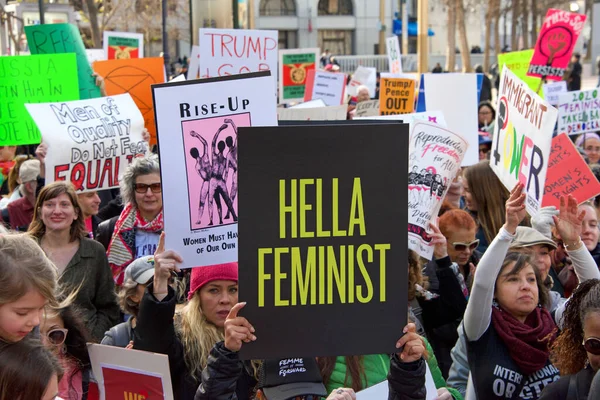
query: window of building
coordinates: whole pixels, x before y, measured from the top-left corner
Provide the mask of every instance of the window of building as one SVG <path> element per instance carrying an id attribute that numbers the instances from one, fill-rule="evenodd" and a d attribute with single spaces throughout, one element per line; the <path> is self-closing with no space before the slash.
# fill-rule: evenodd
<path id="1" fill-rule="evenodd" d="M 295 0 L 261 0 L 260 5 L 260 16 L 296 16 L 296 7 Z"/>
<path id="2" fill-rule="evenodd" d="M 318 16 L 333 15 L 353 15 L 353 9 L 352 0 L 319 0 L 318 7 Z"/>
<path id="3" fill-rule="evenodd" d="M 298 47 L 297 36 L 297 31 L 292 31 L 278 30 L 278 41 L 279 49 L 289 49 Z"/>
<path id="4" fill-rule="evenodd" d="M 327 49 L 334 55 L 348 55 L 353 54 L 353 30 L 319 30 L 318 35 L 318 44 L 321 49 Z"/>

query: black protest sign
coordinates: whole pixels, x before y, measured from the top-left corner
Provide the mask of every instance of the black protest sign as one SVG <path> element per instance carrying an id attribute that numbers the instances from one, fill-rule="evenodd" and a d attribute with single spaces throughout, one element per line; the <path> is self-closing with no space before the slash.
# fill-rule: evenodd
<path id="1" fill-rule="evenodd" d="M 247 359 L 392 353 L 407 321 L 407 180 L 408 160 L 400 156 L 408 146 L 408 125 L 395 123 L 374 126 L 341 124 L 239 128 L 238 144 L 239 185 L 238 189 L 239 223 L 239 266 L 240 300 L 248 303 L 241 312 L 256 328 L 257 341 L 243 345 L 240 356 Z"/>

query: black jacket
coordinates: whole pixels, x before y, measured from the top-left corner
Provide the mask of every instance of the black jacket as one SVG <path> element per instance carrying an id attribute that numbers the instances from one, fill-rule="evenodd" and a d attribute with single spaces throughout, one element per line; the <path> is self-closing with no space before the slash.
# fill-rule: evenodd
<path id="1" fill-rule="evenodd" d="M 587 400 L 591 384 L 594 377 L 594 370 L 589 366 L 574 375 L 569 375 L 561 377 L 559 380 L 545 387 L 539 400 L 561 400 L 565 399 L 572 400 Z"/>
<path id="2" fill-rule="evenodd" d="M 114 218 L 103 221 L 98 225 L 96 229 L 94 238 L 101 243 L 104 247 L 107 252 L 114 230 L 115 226 L 119 216 L 112 217 Z"/>
<path id="3" fill-rule="evenodd" d="M 183 346 L 175 331 L 174 320 L 176 301 L 175 291 L 169 286 L 168 295 L 160 302 L 152 294 L 153 286 L 152 282 L 147 288 L 141 302 L 134 334 L 134 349 L 164 354 L 168 355 L 171 378 L 175 399 L 182 400 L 192 400 L 201 381 L 200 375 L 195 379 L 191 376 L 184 359 L 184 351 Z"/>
<path id="4" fill-rule="evenodd" d="M 254 388 L 256 381 L 251 373 L 252 369 L 248 362 L 241 361 L 236 352 L 231 352 L 225 347 L 223 342 L 219 342 L 212 348 L 208 363 L 202 374 L 202 382 L 196 393 L 195 400 L 248 400 L 253 398 Z M 423 358 L 411 363 L 401 363 L 396 354 L 391 357 L 390 368 L 388 375 L 389 395 L 388 400 L 421 400 L 426 398 L 425 379 L 426 364 Z"/>

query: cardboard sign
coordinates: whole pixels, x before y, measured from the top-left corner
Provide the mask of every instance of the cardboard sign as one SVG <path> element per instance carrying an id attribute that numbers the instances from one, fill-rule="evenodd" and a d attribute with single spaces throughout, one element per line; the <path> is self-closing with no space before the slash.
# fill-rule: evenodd
<path id="1" fill-rule="evenodd" d="M 567 81 L 558 81 L 553 83 L 543 84 L 542 88 L 544 97 L 551 105 L 556 106 L 559 104 L 559 100 L 560 94 L 567 92 Z"/>
<path id="2" fill-rule="evenodd" d="M 243 359 L 345 355 L 392 353 L 406 321 L 407 302 L 407 232 L 397 228 L 407 222 L 406 176 L 407 158 L 398 155 L 408 147 L 408 124 L 376 124 L 376 140 L 370 140 L 370 126 L 363 124 L 335 124 L 304 126 L 282 126 L 271 128 L 240 128 L 240 186 L 239 265 L 249 266 L 240 270 L 240 300 L 247 303 L 241 314 L 249 320 L 260 334 L 257 341 L 243 345 L 240 354 Z M 381 196 L 380 189 L 386 186 L 386 196 Z M 277 325 L 272 321 L 285 321 Z M 345 332 L 341 336 L 332 332 Z"/>
<path id="3" fill-rule="evenodd" d="M 594 132 L 600 130 L 600 99 L 598 95 L 598 89 L 592 89 L 594 90 L 566 92 L 559 95 L 558 116 L 558 132 L 573 135 L 589 132 Z"/>
<path id="4" fill-rule="evenodd" d="M 108 60 L 116 59 L 120 59 L 143 58 L 144 54 L 144 34 L 138 33 L 104 31 L 103 36 L 104 51 Z"/>
<path id="5" fill-rule="evenodd" d="M 427 259 L 432 260 L 434 247 L 430 242 L 428 235 L 430 231 L 429 223 L 435 222 L 443 201 L 453 179 L 457 176 L 468 147 L 469 143 L 459 135 L 436 124 L 417 121 L 412 124 L 409 151 L 408 196 L 408 247 Z"/>
<path id="6" fill-rule="evenodd" d="M 506 65 L 510 71 L 514 73 L 519 79 L 526 83 L 529 88 L 536 92 L 540 89 L 541 79 L 537 77 L 528 76 L 527 73 L 529 69 L 530 62 L 534 52 L 533 48 L 528 50 L 525 50 L 500 54 L 498 56 L 498 66 L 500 73 L 503 69 L 504 65 Z"/>
<path id="7" fill-rule="evenodd" d="M 424 87 L 426 110 L 439 110 L 443 113 L 449 130 L 453 132 L 458 132 L 470 145 L 463 159 L 463 167 L 479 163 L 478 145 L 478 114 L 477 75 L 473 74 L 447 73 L 441 74 L 424 74 Z"/>
<path id="8" fill-rule="evenodd" d="M 350 96 L 355 97 L 358 93 L 358 87 L 362 85 L 366 86 L 369 90 L 369 95 L 371 98 L 375 96 L 376 84 L 376 77 L 377 69 L 375 68 L 359 66 L 356 70 L 352 75 L 350 83 L 348 84 L 346 93 Z"/>
<path id="9" fill-rule="evenodd" d="M 309 70 L 313 70 L 318 67 L 320 48 L 313 48 L 309 49 L 288 49 L 279 51 L 279 103 L 299 102 L 303 101 L 305 93 L 306 82 Z"/>
<path id="10" fill-rule="evenodd" d="M 393 36 L 386 39 L 386 44 L 387 52 L 389 63 L 389 71 L 394 74 L 402 74 L 402 62 L 399 41 L 397 36 Z"/>
<path id="11" fill-rule="evenodd" d="M 151 145 L 156 144 L 156 130 L 152 98 L 151 85 L 165 82 L 164 63 L 163 58 L 160 57 L 156 58 L 130 59 L 111 60 L 94 63 L 94 68 L 105 80 L 106 90 L 108 95 L 113 95 L 129 93 L 140 110 L 144 119 L 144 124 L 150 133 L 151 137 Z"/>
<path id="12" fill-rule="evenodd" d="M 400 120 L 406 123 L 410 124 L 421 121 L 426 122 L 437 124 L 443 127 L 447 126 L 443 113 L 440 111 L 427 111 L 429 112 L 424 112 L 408 114 L 396 115 L 381 116 L 363 117 L 356 117 L 353 119 L 357 121 L 366 120 Z"/>
<path id="13" fill-rule="evenodd" d="M 36 125 L 29 115 L 24 104 L 30 102 L 49 102 L 75 100 L 79 98 L 78 80 L 71 78 L 77 74 L 77 66 L 75 54 L 48 54 L 46 55 L 20 56 L 0 56 L 0 146 L 9 146 L 41 143 L 40 134 Z"/>
<path id="14" fill-rule="evenodd" d="M 497 114 L 491 151 L 490 166 L 508 190 L 512 190 L 518 182 L 524 183 L 527 195 L 526 204 L 527 211 L 531 216 L 535 215 L 541 206 L 551 147 L 552 135 L 558 114 L 557 110 L 530 89 L 505 66 L 502 72 L 502 78 L 498 95 L 498 101 Z"/>
<path id="15" fill-rule="evenodd" d="M 339 106 L 335 106 L 312 108 L 278 108 L 277 110 L 278 120 L 304 121 L 313 120 L 321 121 L 330 120 L 347 120 L 347 105 L 340 105 Z"/>
<path id="16" fill-rule="evenodd" d="M 308 108 L 312 108 L 327 107 L 326 103 L 321 99 L 314 99 L 316 100 L 312 100 L 305 102 L 300 103 L 287 108 L 293 109 Z"/>
<path id="17" fill-rule="evenodd" d="M 337 73 L 312 70 L 308 71 L 308 75 L 304 100 L 305 102 L 314 99 L 321 99 L 329 106 L 340 105 L 344 103 L 344 97 L 346 82 L 346 75 L 342 73 Z"/>
<path id="18" fill-rule="evenodd" d="M 214 265 L 238 260 L 237 236 L 238 208 L 237 201 L 238 164 L 237 159 L 237 135 L 239 126 L 277 126 L 276 99 L 272 91 L 273 80 L 268 70 L 264 72 L 159 85 L 152 86 L 156 113 L 160 159 L 170 161 L 161 163 L 163 195 L 164 229 L 166 233 L 166 247 L 177 251 L 184 259 L 183 268 Z"/>
<path id="19" fill-rule="evenodd" d="M 527 75 L 532 76 L 545 78 L 549 80 L 562 80 L 578 38 L 584 26 L 586 18 L 586 14 L 578 14 L 556 9 L 549 9 L 542 25 L 535 47 L 535 51 L 531 60 Z"/>
<path id="20" fill-rule="evenodd" d="M 406 79 L 382 78 L 380 81 L 380 98 L 379 109 L 381 115 L 390 115 L 411 113 L 414 111 L 415 85 L 415 81 Z"/>
<path id="21" fill-rule="evenodd" d="M 96 81 L 89 63 L 83 42 L 80 35 L 78 28 L 70 24 L 45 24 L 43 25 L 31 25 L 24 28 L 31 54 L 52 54 L 75 53 L 77 61 L 77 73 L 79 84 L 79 99 L 83 99 L 96 98 L 101 96 L 100 90 L 96 85 Z"/>
<path id="22" fill-rule="evenodd" d="M 99 387 L 101 400 L 122 399 L 132 400 L 155 399 L 173 400 L 174 398 L 169 367 L 169 361 L 167 355 L 98 344 L 88 344 L 88 351 L 92 366 L 93 373 Z"/>
<path id="23" fill-rule="evenodd" d="M 364 101 L 357 103 L 356 107 L 355 118 L 360 117 L 367 117 L 379 115 L 379 100 L 370 100 L 368 101 Z"/>
<path id="24" fill-rule="evenodd" d="M 271 70 L 274 83 L 276 78 L 278 55 L 278 30 L 255 30 L 199 28 L 200 63 L 200 77 L 205 78 L 240 74 L 260 71 Z"/>
<path id="25" fill-rule="evenodd" d="M 573 143 L 567 135 L 563 133 L 553 138 L 551 152 L 548 167 L 542 204 L 544 207 L 553 206 L 559 208 L 561 196 L 573 195 L 580 204 L 594 197 L 600 193 L 600 184 Z"/>
<path id="26" fill-rule="evenodd" d="M 134 157 L 146 155 L 148 144 L 142 139 L 143 118 L 129 94 L 118 96 L 58 103 L 26 104 L 27 109 L 39 128 L 48 147 L 46 159 L 46 183 L 64 180 L 72 182 L 77 191 L 81 192 L 114 188 L 119 186 L 119 181 L 128 165 Z"/>

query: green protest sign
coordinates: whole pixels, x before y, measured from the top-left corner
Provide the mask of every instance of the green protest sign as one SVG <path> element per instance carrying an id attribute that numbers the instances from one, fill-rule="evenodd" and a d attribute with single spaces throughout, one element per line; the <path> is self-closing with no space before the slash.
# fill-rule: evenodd
<path id="1" fill-rule="evenodd" d="M 37 103 L 79 100 L 79 88 L 78 81 L 72 78 L 77 75 L 77 66 L 75 54 L 54 54 L 23 56 L 6 56 L 0 57 L 0 146 L 13 145 L 35 144 L 40 143 L 40 132 L 25 107 L 25 103 Z"/>
<path id="2" fill-rule="evenodd" d="M 78 28 L 70 24 L 45 24 L 43 25 L 34 25 L 25 27 L 25 31 L 29 47 L 31 54 L 48 54 L 75 53 L 77 58 L 77 74 L 79 82 L 79 99 L 85 99 L 101 97 L 100 90 L 95 84 L 95 79 L 92 75 L 93 72 L 89 64 L 83 43 Z"/>
<path id="3" fill-rule="evenodd" d="M 527 75 L 531 59 L 535 50 L 529 49 L 527 50 L 517 51 L 498 55 L 498 71 L 502 71 L 503 66 L 505 65 L 520 79 L 527 84 L 528 87 L 537 93 L 541 89 L 540 85 L 541 79 L 537 77 L 532 77 Z"/>

